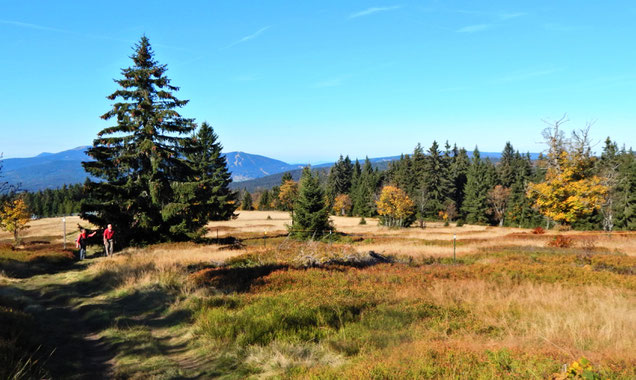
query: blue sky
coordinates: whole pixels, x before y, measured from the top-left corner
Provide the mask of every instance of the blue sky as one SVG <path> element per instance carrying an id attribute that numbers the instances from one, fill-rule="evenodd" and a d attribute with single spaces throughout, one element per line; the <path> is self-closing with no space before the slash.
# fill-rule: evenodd
<path id="1" fill-rule="evenodd" d="M 143 33 L 148 36 L 160 62 L 168 65 L 168 75 L 180 89 L 178 97 L 191 100 L 183 115 L 212 123 L 227 151 L 239 150 L 294 162 L 335 160 L 340 153 L 354 157 L 395 155 L 411 151 L 418 141 L 428 148 L 433 140 L 454 142 L 471 150 L 477 144 L 482 151 L 501 151 L 507 139 L 522 151 L 540 152 L 543 120 L 553 120 L 569 114 L 568 129 L 579 128 L 594 120 L 591 136 L 597 142 L 609 135 L 623 145 L 636 146 L 636 3 L 629 1 L 598 2 L 566 1 L 311 1 L 160 1 L 136 2 L 0 1 L 0 149 L 5 158 L 31 156 L 44 151 L 55 152 L 91 143 L 97 132 L 110 123 L 98 119 L 112 104 L 105 97 L 116 89 L 113 79 L 119 77 L 121 68 L 130 66 L 131 48 Z"/>

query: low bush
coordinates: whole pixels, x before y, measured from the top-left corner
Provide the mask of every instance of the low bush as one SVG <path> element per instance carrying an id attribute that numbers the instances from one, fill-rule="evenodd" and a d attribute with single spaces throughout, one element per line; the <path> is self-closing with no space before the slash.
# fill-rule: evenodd
<path id="1" fill-rule="evenodd" d="M 545 230 L 541 227 L 537 227 L 532 230 L 532 234 L 540 235 L 545 234 Z"/>
<path id="2" fill-rule="evenodd" d="M 573 239 L 570 237 L 561 235 L 557 235 L 553 240 L 548 241 L 547 245 L 550 247 L 559 248 L 569 248 L 573 246 Z"/>
<path id="3" fill-rule="evenodd" d="M 600 380 L 603 378 L 599 372 L 594 369 L 591 363 L 585 358 L 580 358 L 579 360 L 572 363 L 567 367 L 566 371 L 559 373 L 553 374 L 551 378 L 554 380 L 581 379 L 590 380 Z"/>

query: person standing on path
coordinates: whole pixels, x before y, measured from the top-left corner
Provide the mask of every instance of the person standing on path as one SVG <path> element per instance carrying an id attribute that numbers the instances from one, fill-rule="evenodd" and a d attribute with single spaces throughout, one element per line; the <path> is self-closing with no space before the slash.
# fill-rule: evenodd
<path id="1" fill-rule="evenodd" d="M 93 236 L 98 232 L 96 231 L 91 234 L 87 235 L 86 229 L 82 228 L 81 227 L 80 232 L 80 233 L 76 241 L 76 248 L 80 248 L 79 255 L 79 260 L 84 260 L 86 253 L 87 239 Z"/>
<path id="2" fill-rule="evenodd" d="M 114 231 L 112 225 L 113 224 L 108 224 L 107 229 L 104 231 L 103 238 L 106 255 L 106 256 L 110 256 L 113 254 L 114 244 Z"/>

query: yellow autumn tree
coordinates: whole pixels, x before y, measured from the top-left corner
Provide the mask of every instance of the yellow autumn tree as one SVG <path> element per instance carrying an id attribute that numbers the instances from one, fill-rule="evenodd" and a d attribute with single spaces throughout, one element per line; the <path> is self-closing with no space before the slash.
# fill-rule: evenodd
<path id="1" fill-rule="evenodd" d="M 279 202 L 283 209 L 287 211 L 291 211 L 293 216 L 294 205 L 298 197 L 298 183 L 292 180 L 286 180 L 280 187 L 280 191 L 278 195 Z"/>
<path id="2" fill-rule="evenodd" d="M 334 203 L 332 209 L 334 214 L 343 216 L 347 214 L 351 211 L 352 206 L 352 202 L 350 197 L 346 194 L 340 194 L 335 198 Z"/>
<path id="3" fill-rule="evenodd" d="M 378 214 L 380 215 L 381 224 L 391 227 L 407 227 L 414 221 L 414 213 L 415 207 L 414 203 L 403 190 L 395 186 L 389 185 L 382 188 L 379 200 L 376 202 Z"/>
<path id="4" fill-rule="evenodd" d="M 26 204 L 22 198 L 17 198 L 13 200 L 7 201 L 0 207 L 0 229 L 4 230 L 13 234 L 15 245 L 19 244 L 19 233 L 29 227 L 27 225 L 30 220 L 30 214 Z"/>
<path id="5" fill-rule="evenodd" d="M 600 209 L 603 203 L 608 190 L 602 178 L 593 174 L 594 161 L 587 136 L 589 128 L 574 133 L 571 139 L 564 139 L 559 129 L 562 119 L 544 133 L 549 147 L 547 159 L 545 163 L 546 173 L 544 181 L 540 183 L 530 183 L 527 192 L 527 196 L 534 201 L 534 206 L 546 217 L 558 223 L 570 225 Z"/>

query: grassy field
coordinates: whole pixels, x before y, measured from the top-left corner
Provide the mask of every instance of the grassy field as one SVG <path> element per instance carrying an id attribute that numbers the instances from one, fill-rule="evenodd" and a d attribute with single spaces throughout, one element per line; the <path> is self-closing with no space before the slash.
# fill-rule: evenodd
<path id="1" fill-rule="evenodd" d="M 357 218 L 333 217 L 338 233 L 320 242 L 301 243 L 287 238 L 285 225 L 291 222 L 286 212 L 242 212 L 237 220 L 211 223 L 208 244 L 179 243 L 124 250 L 111 258 L 102 257 L 99 245 L 89 249 L 88 261 L 76 262 L 73 251 L 63 249 L 61 219 L 34 220 L 22 247 L 12 250 L 8 234 L 0 234 L 0 378 L 52 377 L 57 378 L 319 378 L 399 379 L 408 378 L 547 378 L 575 373 L 582 356 L 592 363 L 588 371 L 604 378 L 636 379 L 636 234 L 632 232 L 555 232 L 534 235 L 531 230 L 479 226 L 445 227 L 440 223 L 427 223 L 425 229 L 390 230 L 377 226 L 377 220 L 368 218 L 365 226 Z M 77 220 L 68 218 L 68 242 L 75 241 Z M 559 248 L 548 246 L 560 235 L 571 247 Z M 453 261 L 453 234 L 457 236 L 456 257 Z"/>

